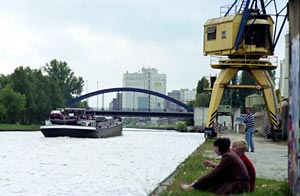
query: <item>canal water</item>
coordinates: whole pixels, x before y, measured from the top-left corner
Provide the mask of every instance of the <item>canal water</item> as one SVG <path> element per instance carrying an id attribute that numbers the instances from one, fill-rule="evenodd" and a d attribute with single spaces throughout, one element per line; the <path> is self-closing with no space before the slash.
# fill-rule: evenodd
<path id="1" fill-rule="evenodd" d="M 94 196 L 114 196 L 118 195 L 127 196 L 139 196 L 148 195 L 162 181 L 175 170 L 177 166 L 189 156 L 198 146 L 204 142 L 204 136 L 200 133 L 181 133 L 172 131 L 142 130 L 127 129 L 123 130 L 123 136 L 103 139 L 83 139 L 64 137 L 50 138 L 46 138 L 39 132 L 0 132 L 0 191 L 1 195 L 12 196 L 30 196 L 34 195 L 45 196 Z"/>

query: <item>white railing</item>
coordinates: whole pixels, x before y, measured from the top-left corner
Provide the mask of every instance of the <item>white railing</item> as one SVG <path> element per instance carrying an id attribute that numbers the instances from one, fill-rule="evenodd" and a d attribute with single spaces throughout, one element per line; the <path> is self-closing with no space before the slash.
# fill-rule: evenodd
<path id="1" fill-rule="evenodd" d="M 248 56 L 244 56 L 244 59 L 241 55 L 241 58 L 235 59 L 231 59 L 227 57 L 229 56 L 211 55 L 210 58 L 210 64 L 213 65 L 217 65 L 224 64 L 227 60 L 228 64 L 236 64 L 244 62 L 248 64 L 257 64 L 257 65 L 266 63 L 266 62 L 270 63 L 271 66 L 278 66 L 278 58 L 277 56 L 273 56 L 261 57 L 261 58 L 257 60 L 249 58 L 246 57 Z"/>

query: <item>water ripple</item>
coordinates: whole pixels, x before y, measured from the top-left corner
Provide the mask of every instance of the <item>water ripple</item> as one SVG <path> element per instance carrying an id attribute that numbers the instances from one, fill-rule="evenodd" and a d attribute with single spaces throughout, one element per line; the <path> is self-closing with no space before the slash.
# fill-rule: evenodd
<path id="1" fill-rule="evenodd" d="M 103 139 L 83 139 L 63 137 L 53 138 L 46 138 L 39 132 L 0 132 L 0 163 L 1 167 L 0 174 L 0 189 L 1 195 L 18 196 L 36 195 L 45 196 L 49 195 L 53 196 L 58 195 L 70 196 L 97 195 L 113 196 L 117 195 L 134 196 L 147 195 L 165 178 L 176 169 L 177 165 L 190 155 L 200 144 L 204 142 L 203 134 L 195 133 L 190 133 L 186 134 L 170 131 L 165 132 L 159 131 L 136 131 L 125 130 L 122 137 L 118 137 Z"/>

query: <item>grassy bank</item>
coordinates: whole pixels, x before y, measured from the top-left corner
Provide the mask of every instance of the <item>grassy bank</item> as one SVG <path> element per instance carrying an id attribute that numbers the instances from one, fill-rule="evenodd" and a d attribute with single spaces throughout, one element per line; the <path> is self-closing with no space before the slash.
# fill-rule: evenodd
<path id="1" fill-rule="evenodd" d="M 13 124 L 0 124 L 0 131 L 35 131 L 39 130 L 40 126 L 41 125 L 29 125 Z"/>
<path id="2" fill-rule="evenodd" d="M 126 128 L 132 128 L 147 129 L 153 129 L 168 130 L 174 130 L 176 129 L 176 125 L 125 125 Z"/>
<path id="3" fill-rule="evenodd" d="M 199 195 L 212 196 L 216 196 L 216 194 L 209 193 L 196 190 L 190 191 L 182 191 L 179 187 L 179 183 L 181 180 L 187 183 L 191 183 L 196 179 L 205 174 L 211 169 L 206 167 L 205 167 L 203 163 L 204 160 L 209 160 L 217 162 L 220 161 L 213 158 L 209 158 L 208 154 L 212 154 L 213 144 L 213 139 L 205 142 L 190 156 L 185 160 L 181 167 L 177 170 L 172 183 L 168 186 L 166 190 L 158 195 L 165 196 L 176 196 L 180 195 L 194 196 Z M 260 178 L 256 178 L 256 184 L 255 191 L 251 193 L 243 194 L 237 194 L 240 195 L 264 196 L 268 195 L 277 196 L 286 196 L 291 195 L 286 181 L 279 181 Z"/>

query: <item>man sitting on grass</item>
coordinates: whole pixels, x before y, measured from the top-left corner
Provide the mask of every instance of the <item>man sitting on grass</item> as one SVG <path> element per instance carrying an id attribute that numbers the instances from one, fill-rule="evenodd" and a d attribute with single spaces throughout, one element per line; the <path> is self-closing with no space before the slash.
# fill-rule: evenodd
<path id="1" fill-rule="evenodd" d="M 247 169 L 250 179 L 250 192 L 253 192 L 255 186 L 256 176 L 256 172 L 254 167 L 252 163 L 245 154 L 247 148 L 247 144 L 245 140 L 236 140 L 232 142 L 232 144 L 231 149 L 239 156 L 244 163 Z M 210 161 L 204 161 L 205 166 L 215 168 L 218 164 L 215 163 Z"/>
<path id="2" fill-rule="evenodd" d="M 213 168 L 209 173 L 189 184 L 180 183 L 180 188 L 183 190 L 190 190 L 195 189 L 213 192 L 217 194 L 235 194 L 242 193 L 250 191 L 250 186 L 249 177 L 247 169 L 245 165 L 240 158 L 236 153 L 230 150 L 230 138 L 219 138 L 214 142 L 214 146 L 216 154 L 222 156 L 220 163 Z"/>

